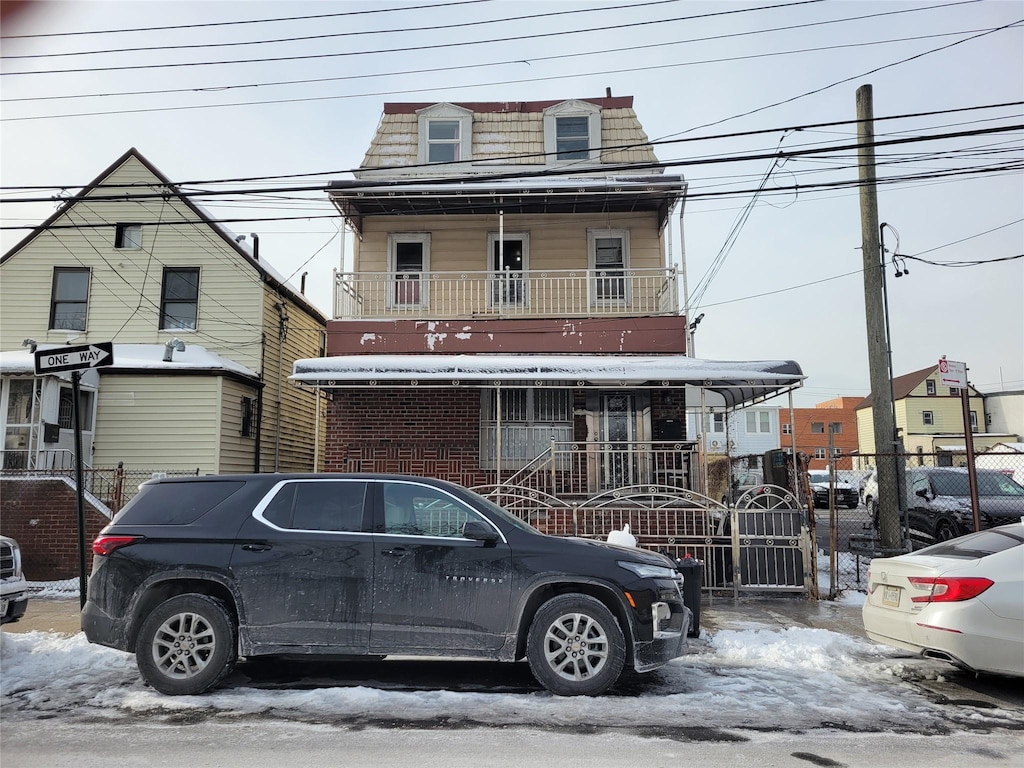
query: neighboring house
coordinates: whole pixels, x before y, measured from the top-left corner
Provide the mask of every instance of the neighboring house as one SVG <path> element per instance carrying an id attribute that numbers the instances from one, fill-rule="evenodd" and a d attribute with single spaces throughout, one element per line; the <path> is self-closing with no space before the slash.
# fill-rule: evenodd
<path id="1" fill-rule="evenodd" d="M 936 464 L 949 466 L 964 465 L 966 450 L 962 394 L 959 389 L 946 386 L 941 383 L 938 365 L 893 378 L 892 384 L 895 409 L 895 424 L 907 453 L 936 454 Z M 997 443 L 1016 439 L 1011 434 L 987 431 L 984 396 L 968 384 L 968 410 L 973 444 L 976 451 L 986 450 Z M 871 455 L 875 453 L 874 431 L 872 417 L 872 399 L 870 395 L 856 407 L 859 453 Z"/>
<path id="2" fill-rule="evenodd" d="M 986 417 L 986 426 L 988 431 L 1005 433 L 1016 436 L 1016 440 L 1024 440 L 1024 391 L 1006 391 L 983 394 Z"/>
<path id="3" fill-rule="evenodd" d="M 287 384 L 293 361 L 323 353 L 326 318 L 259 257 L 257 236 L 253 248 L 215 222 L 137 151 L 132 148 L 0 259 L 0 427 L 4 435 L 4 469 L 70 468 L 74 451 L 70 374 L 35 376 L 31 351 L 60 345 L 114 342 L 114 364 L 84 373 L 81 388 L 83 461 L 93 467 L 125 466 L 156 471 L 228 472 L 320 470 L 326 410 L 318 395 Z M 164 196 L 132 198 L 140 192 Z"/>
<path id="4" fill-rule="evenodd" d="M 356 235 L 352 272 L 336 274 L 335 319 L 328 324 L 327 358 L 297 362 L 293 379 L 299 384 L 331 390 L 326 467 L 333 471 L 387 471 L 429 475 L 468 484 L 549 482 L 545 489 L 582 495 L 645 482 L 695 488 L 700 483 L 695 436 L 686 429 L 687 413 L 705 402 L 729 409 L 799 385 L 804 375 L 792 361 L 706 363 L 686 356 L 687 318 L 680 313 L 681 281 L 668 247 L 673 211 L 686 193 L 684 178 L 663 174 L 628 96 L 592 99 L 542 102 L 388 104 L 356 179 L 332 183 L 328 193 Z"/>
<path id="5" fill-rule="evenodd" d="M 706 414 L 693 413 L 689 414 L 689 432 L 703 435 L 705 451 L 710 454 L 727 454 L 731 456 L 763 456 L 764 452 L 780 447 L 780 407 L 748 407 L 728 413 L 723 408 L 712 408 Z M 790 447 L 784 443 L 782 447 Z"/>
<path id="6" fill-rule="evenodd" d="M 779 447 L 790 448 L 795 440 L 796 450 L 809 457 L 809 469 L 824 469 L 829 467 L 829 448 L 831 444 L 836 469 L 852 469 L 851 455 L 859 449 L 856 407 L 863 401 L 863 397 L 838 397 L 817 404 L 812 408 L 794 408 L 790 419 L 788 410 L 780 410 L 780 417 L 782 421 Z"/>

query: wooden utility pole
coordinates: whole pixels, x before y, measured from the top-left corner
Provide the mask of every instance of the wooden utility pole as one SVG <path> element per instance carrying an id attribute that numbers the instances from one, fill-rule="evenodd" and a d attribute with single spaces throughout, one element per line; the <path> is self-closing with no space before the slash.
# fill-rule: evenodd
<path id="1" fill-rule="evenodd" d="M 881 550 L 900 550 L 902 545 L 897 463 L 899 459 L 893 413 L 892 372 L 889 368 L 888 321 L 883 289 L 885 254 L 881 253 L 875 163 L 872 87 L 869 83 L 858 88 L 856 95 L 858 126 L 860 199 L 865 306 L 871 402 L 878 487 L 879 530 Z"/>

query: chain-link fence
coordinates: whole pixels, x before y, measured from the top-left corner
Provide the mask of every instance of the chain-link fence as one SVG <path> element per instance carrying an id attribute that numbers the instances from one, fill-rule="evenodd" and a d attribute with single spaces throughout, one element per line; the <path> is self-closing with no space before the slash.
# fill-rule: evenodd
<path id="1" fill-rule="evenodd" d="M 889 556 L 975 531 L 975 510 L 965 447 L 950 445 L 950 450 L 931 453 L 860 455 L 854 458 L 855 469 L 823 471 L 823 478 L 812 471 L 810 487 L 814 500 L 815 536 L 819 557 L 819 570 L 828 577 L 819 579 L 823 595 L 865 589 L 868 564 L 873 557 Z M 977 452 L 974 457 L 977 525 L 982 529 L 1019 520 L 1024 514 L 1024 449 Z M 888 521 L 900 536 L 896 548 L 885 548 L 880 530 Z M 890 475 L 897 483 L 879 487 L 878 468 L 887 461 Z"/>

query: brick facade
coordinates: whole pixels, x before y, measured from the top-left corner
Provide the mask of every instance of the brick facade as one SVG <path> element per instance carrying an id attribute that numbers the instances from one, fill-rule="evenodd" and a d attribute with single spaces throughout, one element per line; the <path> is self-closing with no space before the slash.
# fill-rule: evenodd
<path id="1" fill-rule="evenodd" d="M 21 547 L 25 576 L 31 581 L 54 581 L 78 577 L 79 572 L 78 543 L 77 501 L 74 489 L 60 479 L 6 480 L 0 480 L 0 532 L 15 539 Z M 92 558 L 91 543 L 109 520 L 85 499 L 87 571 L 91 569 Z"/>
<path id="2" fill-rule="evenodd" d="M 815 458 L 816 450 L 823 449 L 827 457 L 830 424 L 839 424 L 839 432 L 833 434 L 833 448 L 838 450 L 840 454 L 835 466 L 839 469 L 852 469 L 851 455 L 858 450 L 858 431 L 855 407 L 864 400 L 859 397 L 840 397 L 817 404 L 814 408 L 793 408 L 793 429 L 796 439 L 796 450 L 809 456 L 809 469 L 827 469 L 828 463 L 827 458 Z M 783 425 L 788 424 L 789 410 L 780 409 L 780 432 L 784 432 Z M 781 447 L 786 448 L 791 446 L 790 434 L 780 434 Z"/>

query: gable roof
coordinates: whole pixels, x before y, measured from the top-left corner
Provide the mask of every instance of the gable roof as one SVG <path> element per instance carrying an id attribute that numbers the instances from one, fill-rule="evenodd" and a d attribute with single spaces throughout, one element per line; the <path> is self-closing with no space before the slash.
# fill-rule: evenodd
<path id="1" fill-rule="evenodd" d="M 134 159 L 142 165 L 173 195 L 199 219 L 209 226 L 221 239 L 239 255 L 244 263 L 258 272 L 264 281 L 296 303 L 319 322 L 326 323 L 326 319 L 318 309 L 288 283 L 286 279 L 270 266 L 256 258 L 248 246 L 236 240 L 234 234 L 221 224 L 215 221 L 210 213 L 194 202 L 175 185 L 133 146 L 111 164 L 76 194 L 64 202 L 58 209 L 14 246 L 0 257 L 0 265 L 12 258 L 92 192 L 102 188 L 103 182 L 130 159 Z"/>

